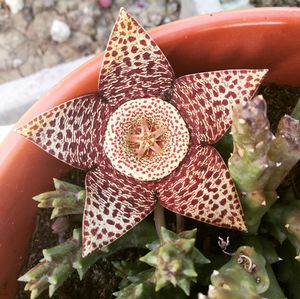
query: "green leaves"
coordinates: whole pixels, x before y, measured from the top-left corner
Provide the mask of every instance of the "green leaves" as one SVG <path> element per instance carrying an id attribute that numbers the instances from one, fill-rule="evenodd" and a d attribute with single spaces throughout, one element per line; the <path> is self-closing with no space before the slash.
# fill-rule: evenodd
<path id="1" fill-rule="evenodd" d="M 172 293 L 173 287 L 177 287 L 181 289 L 183 293 L 177 291 L 177 295 L 173 298 L 180 298 L 184 295 L 189 296 L 190 292 L 191 283 L 196 281 L 197 274 L 196 270 L 197 266 L 206 264 L 210 262 L 195 246 L 196 229 L 176 234 L 162 227 L 160 239 L 148 244 L 147 247 L 151 251 L 139 260 L 153 267 L 137 273 L 133 272 L 133 267 L 128 264 L 121 263 L 115 264 L 119 272 L 124 273 L 124 266 L 130 266 L 126 269 L 128 274 L 127 279 L 133 283 L 116 293 L 117 299 L 128 298 L 136 299 L 153 298 L 164 298 L 160 295 L 168 290 L 168 294 Z M 142 265 L 138 263 L 139 267 Z"/>
<path id="2" fill-rule="evenodd" d="M 228 263 L 222 266 L 218 271 L 214 271 L 211 276 L 211 285 L 209 286 L 208 297 L 202 294 L 198 297 L 201 299 L 231 299 L 233 298 L 238 299 L 249 298 L 254 299 L 264 298 L 259 295 L 268 290 L 270 283 L 268 275 L 265 268 L 266 262 L 263 256 L 255 251 L 254 247 L 242 246 L 237 250 Z"/>
<path id="3" fill-rule="evenodd" d="M 83 214 L 85 200 L 86 194 L 84 188 L 78 186 L 73 184 L 69 183 L 56 179 L 54 179 L 54 185 L 56 190 L 54 191 L 46 192 L 32 198 L 39 202 L 38 207 L 41 208 L 54 208 L 51 215 L 51 219 L 53 219 L 60 216 L 76 214 Z"/>
<path id="4" fill-rule="evenodd" d="M 233 111 L 233 117 L 232 132 L 234 147 L 233 154 L 228 163 L 230 172 L 241 194 L 242 192 L 241 201 L 245 216 L 245 222 L 250 233 L 256 233 L 260 224 L 262 218 L 265 214 L 276 201 L 277 197 L 276 190 L 287 174 L 297 162 L 300 158 L 300 126 L 298 121 L 287 115 L 283 116 L 279 123 L 275 137 L 271 132 L 266 113 L 267 106 L 262 96 L 257 96 L 253 100 L 248 102 L 244 105 L 237 106 Z"/>

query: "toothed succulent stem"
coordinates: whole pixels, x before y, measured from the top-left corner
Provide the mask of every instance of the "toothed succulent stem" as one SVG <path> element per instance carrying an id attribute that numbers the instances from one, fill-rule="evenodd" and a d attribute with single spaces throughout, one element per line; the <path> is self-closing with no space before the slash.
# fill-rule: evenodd
<path id="1" fill-rule="evenodd" d="M 84 206 L 85 199 L 86 195 L 85 189 L 79 186 L 55 179 L 54 180 L 54 185 L 56 190 L 54 191 L 46 192 L 32 198 L 39 202 L 38 207 L 41 208 L 54 208 L 51 215 L 51 219 L 62 216 L 66 215 L 79 214 L 83 214 Z"/>
<path id="2" fill-rule="evenodd" d="M 244 192 L 249 192 L 263 190 L 270 176 L 270 169 L 273 165 L 272 161 L 268 158 L 268 152 L 270 148 L 273 136 L 269 128 L 269 122 L 266 113 L 266 104 L 262 96 L 256 96 L 253 100 L 241 105 L 235 107 L 233 114 L 232 134 L 234 146 L 233 154 L 229 160 L 229 167 L 232 177 L 237 183 L 240 189 Z"/>
<path id="3" fill-rule="evenodd" d="M 252 247 L 242 246 L 237 250 L 228 263 L 221 267 L 218 271 L 214 271 L 211 276 L 211 283 L 207 296 L 200 294 L 198 298 L 209 299 L 230 299 L 234 298 L 236 299 L 251 298 L 255 299 L 264 298 L 259 294 L 262 294 L 268 290 L 270 283 L 265 266 L 266 262 L 263 256 L 257 253 Z"/>
<path id="4" fill-rule="evenodd" d="M 232 132 L 234 147 L 233 154 L 228 163 L 230 172 L 239 189 L 242 194 L 241 201 L 245 216 L 245 222 L 250 233 L 256 233 L 262 217 L 277 200 L 276 190 L 286 175 L 297 162 L 300 158 L 300 126 L 298 121 L 287 115 L 281 118 L 275 138 L 269 129 L 269 123 L 266 113 L 266 104 L 264 100 L 261 96 L 257 96 L 251 101 L 236 107 L 233 111 L 233 117 Z"/>
<path id="5" fill-rule="evenodd" d="M 57 246 L 43 250 L 44 257 L 37 265 L 22 276 L 17 280 L 27 282 L 25 290 L 31 291 L 31 299 L 35 299 L 45 290 L 49 287 L 49 296 L 51 297 L 55 291 L 58 289 L 74 270 L 76 269 L 81 279 L 88 268 L 99 258 L 95 255 L 91 255 L 85 258 L 82 258 L 81 245 L 82 247 L 81 238 L 81 230 L 76 228 L 73 232 L 73 236 L 63 243 Z"/>
<path id="6" fill-rule="evenodd" d="M 291 117 L 297 120 L 300 120 L 300 98 L 299 98 L 296 105 L 295 106 L 291 114 Z"/>
<path id="7" fill-rule="evenodd" d="M 276 162 L 276 167 L 272 171 L 272 176 L 269 181 L 266 187 L 267 190 L 275 190 L 280 184 L 285 177 L 289 172 L 296 164 L 300 158 L 300 126 L 299 121 L 290 116 L 286 115 L 282 117 L 278 125 L 278 128 L 276 133 L 276 137 L 273 142 L 271 148 L 269 152 L 269 158 Z"/>
<path id="8" fill-rule="evenodd" d="M 276 194 L 263 192 L 269 180 L 275 163 L 267 156 L 274 137 L 269 128 L 269 122 L 266 113 L 267 106 L 262 96 L 257 96 L 251 101 L 235 107 L 233 111 L 233 115 L 232 134 L 234 146 L 233 154 L 229 160 L 228 164 L 230 172 L 238 188 L 242 192 L 241 201 L 245 216 L 245 220 L 248 231 L 252 234 L 256 232 L 262 217 L 268 209 L 276 200 Z"/>
<path id="9" fill-rule="evenodd" d="M 265 218 L 267 222 L 271 223 L 275 227 L 283 234 L 286 236 L 293 245 L 296 251 L 295 259 L 300 262 L 300 200 L 289 200 L 291 201 L 278 202 L 269 210 Z M 283 241 L 282 239 L 279 241 Z"/>
<path id="10" fill-rule="evenodd" d="M 195 278 L 197 277 L 197 273 L 195 269 L 196 264 L 204 264 L 209 263 L 209 260 L 205 258 L 195 246 L 196 230 L 183 232 L 177 235 L 163 227 L 161 229 L 161 236 L 160 243 L 155 242 L 147 246 L 152 251 L 140 259 L 141 261 L 146 263 L 155 268 L 154 276 L 155 284 L 155 290 L 158 291 L 171 283 L 175 288 L 177 286 L 183 290 L 186 295 L 189 295 L 191 282 L 195 282 Z"/>

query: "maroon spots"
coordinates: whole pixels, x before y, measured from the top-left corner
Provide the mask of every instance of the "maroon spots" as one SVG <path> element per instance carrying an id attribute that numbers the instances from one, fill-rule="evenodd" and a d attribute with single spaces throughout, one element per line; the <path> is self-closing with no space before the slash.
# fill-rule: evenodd
<path id="1" fill-rule="evenodd" d="M 150 53 L 147 52 L 143 54 L 143 59 L 147 60 L 150 59 L 151 56 Z"/>
<path id="2" fill-rule="evenodd" d="M 109 232 L 107 233 L 109 234 L 107 234 L 109 238 L 113 238 L 111 237 L 115 236 L 115 233 L 111 231 Z M 97 246 L 96 243 L 95 245 Z"/>
<path id="3" fill-rule="evenodd" d="M 108 44 L 100 73 L 98 93 L 73 99 L 39 116 L 20 129 L 20 133 L 54 156 L 72 165 L 89 171 L 86 178 L 87 196 L 83 222 L 83 254 L 85 255 L 114 241 L 152 212 L 158 198 L 162 205 L 174 212 L 215 225 L 244 230 L 244 226 L 241 209 L 235 188 L 225 164 L 214 148 L 209 146 L 219 140 L 230 126 L 231 122 L 230 112 L 234 104 L 251 98 L 266 72 L 262 70 L 228 70 L 183 76 L 174 82 L 174 73 L 167 60 L 161 51 L 144 29 L 122 9 Z M 173 172 L 162 180 L 152 182 L 135 180 L 114 170 L 103 151 L 104 138 L 108 120 L 116 109 L 127 100 L 160 97 L 166 93 L 171 95 L 169 101 L 175 105 L 186 123 L 193 139 L 190 145 L 190 151 L 180 165 L 174 156 L 168 159 L 169 163 L 178 163 Z M 179 148 L 182 136 L 176 136 L 169 142 Z M 180 124 L 174 121 L 174 127 L 177 131 L 181 129 Z M 157 163 L 155 167 L 160 171 L 166 167 Z M 153 190 L 157 190 L 157 199 L 153 197 Z M 146 176 L 148 172 L 142 168 L 141 172 Z M 181 149 L 176 148 L 173 153 L 178 153 Z M 130 165 L 131 172 L 134 167 Z"/>
<path id="4" fill-rule="evenodd" d="M 216 211 L 219 207 L 219 205 L 217 204 L 213 204 L 212 209 L 211 207 L 212 211 Z"/>
<path id="5" fill-rule="evenodd" d="M 91 230 L 91 234 L 94 236 L 97 234 L 98 228 L 97 227 L 92 229 Z"/>
<path id="6" fill-rule="evenodd" d="M 122 230 L 122 226 L 118 223 L 116 225 L 115 223 L 115 227 L 119 230 Z"/>
<path id="7" fill-rule="evenodd" d="M 136 39 L 137 38 L 133 36 L 129 36 L 128 39 L 129 42 L 131 43 L 135 41 Z"/>
<path id="8" fill-rule="evenodd" d="M 224 86 L 220 85 L 219 86 L 219 92 L 221 93 L 225 93 L 226 90 Z"/>

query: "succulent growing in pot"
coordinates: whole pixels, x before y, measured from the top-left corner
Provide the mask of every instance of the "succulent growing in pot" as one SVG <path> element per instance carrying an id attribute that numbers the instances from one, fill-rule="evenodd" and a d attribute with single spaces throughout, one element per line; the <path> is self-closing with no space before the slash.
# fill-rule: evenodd
<path id="1" fill-rule="evenodd" d="M 215 149 L 210 145 L 217 142 L 228 129 L 231 123 L 231 110 L 233 105 L 249 100 L 254 95 L 267 70 L 229 70 L 192 74 L 175 79 L 173 71 L 166 58 L 155 43 L 139 24 L 122 9 L 112 32 L 100 72 L 98 93 L 73 99 L 38 116 L 16 131 L 55 157 L 73 166 L 87 171 L 85 182 L 87 192 L 83 223 L 83 252 L 84 256 L 113 242 L 152 212 L 159 200 L 161 205 L 176 213 L 218 226 L 246 230 L 243 220 L 238 196 L 225 164 Z"/>
<path id="2" fill-rule="evenodd" d="M 244 73 L 250 72 L 252 76 L 240 78 L 242 82 L 245 79 L 244 85 L 246 91 L 250 88 L 249 97 L 254 93 L 256 86 L 248 86 L 247 80 L 253 80 L 253 75 L 258 75 L 261 80 L 263 76 L 263 71 L 234 71 L 225 73 L 222 72 L 202 73 L 203 76 L 188 76 L 175 80 L 171 77 L 165 76 L 169 82 L 166 88 L 164 85 L 158 87 L 160 91 L 159 96 L 154 93 L 143 95 L 155 106 L 163 107 L 168 114 L 176 113 L 170 111 L 180 111 L 175 117 L 168 117 L 167 120 L 160 118 L 160 113 L 155 113 L 147 101 L 144 103 L 146 107 L 143 107 L 149 113 L 150 117 L 145 117 L 145 114 L 138 113 L 130 119 L 137 110 L 130 110 L 130 103 L 135 105 L 135 108 L 141 108 L 138 111 L 142 110 L 141 104 L 134 100 L 134 96 L 130 95 L 130 89 L 126 100 L 115 103 L 114 107 L 114 98 L 122 95 L 119 91 L 122 86 L 115 83 L 116 89 L 108 91 L 116 97 L 112 97 L 112 105 L 110 106 L 109 98 L 103 100 L 107 100 L 99 103 L 94 100 L 100 98 L 101 84 L 99 86 L 100 92 L 92 98 L 83 96 L 47 112 L 20 130 L 22 132 L 30 138 L 37 138 L 34 140 L 59 158 L 66 159 L 69 163 L 79 167 L 83 165 L 78 163 L 78 157 L 82 157 L 82 153 L 88 169 L 92 169 L 88 175 L 90 186 L 95 186 L 96 188 L 90 188 L 87 186 L 87 192 L 93 195 L 89 203 L 89 194 L 86 201 L 86 212 L 89 208 L 93 207 L 84 217 L 88 217 L 93 227 L 88 226 L 89 223 L 85 223 L 89 234 L 84 235 L 84 242 L 89 245 L 87 252 L 92 251 L 96 246 L 107 245 L 110 242 L 119 237 L 119 234 L 123 233 L 122 228 L 120 233 L 120 227 L 115 225 L 119 223 L 113 223 L 113 212 L 115 216 L 124 216 L 125 213 L 127 217 L 122 217 L 123 223 L 130 223 L 130 228 L 132 226 L 152 210 L 154 206 L 153 200 L 150 202 L 150 206 L 144 204 L 146 201 L 142 201 L 142 215 L 138 214 L 138 218 L 131 220 L 128 209 L 118 205 L 117 209 L 111 210 L 108 208 L 112 206 L 107 204 L 103 199 L 103 192 L 106 196 L 112 194 L 115 202 L 120 191 L 111 184 L 116 184 L 116 182 L 122 182 L 127 187 L 130 182 L 144 181 L 133 186 L 134 188 L 140 188 L 143 200 L 145 195 L 155 196 L 161 201 L 161 204 L 176 212 L 183 214 L 189 217 L 193 217 L 199 220 L 204 220 L 213 224 L 214 214 L 209 217 L 210 213 L 206 212 L 205 205 L 197 205 L 195 193 L 204 192 L 201 195 L 206 195 L 212 194 L 212 196 L 221 194 L 215 190 L 216 188 L 211 188 L 212 183 L 216 186 L 221 183 L 218 180 L 220 175 L 232 187 L 227 190 L 228 197 L 226 197 L 229 200 L 235 201 L 235 205 L 230 206 L 224 215 L 234 212 L 232 216 L 241 224 L 236 226 L 243 227 L 242 214 L 237 200 L 236 192 L 225 165 L 217 153 L 209 144 L 217 140 L 225 131 L 230 126 L 231 118 L 226 115 L 226 111 L 230 111 L 233 101 L 219 103 L 217 99 L 216 104 L 220 110 L 215 115 L 213 107 L 205 107 L 208 104 L 207 98 L 203 99 L 200 97 L 195 96 L 197 101 L 200 103 L 198 113 L 189 114 L 195 107 L 193 106 L 194 102 L 191 101 L 189 96 L 196 95 L 194 89 L 202 91 L 203 87 L 209 88 L 215 78 L 219 89 L 211 90 L 219 92 L 220 95 L 224 93 L 221 85 L 217 81 L 220 79 L 226 81 L 226 77 L 230 75 L 239 75 L 243 77 Z M 80 138 L 81 135 L 90 134 L 90 140 L 96 140 L 92 145 L 100 148 L 104 146 L 104 149 L 97 151 L 99 155 L 82 145 L 83 151 L 79 152 L 73 140 L 70 141 L 74 143 L 61 143 L 60 146 L 55 144 L 55 148 L 48 142 L 51 136 L 59 137 L 61 132 L 57 132 L 54 119 L 48 119 L 49 122 L 44 122 L 45 117 L 51 118 L 56 113 L 62 128 L 65 122 L 71 121 L 72 125 L 76 126 L 79 122 L 94 123 L 95 118 L 86 117 L 86 114 L 81 112 L 92 108 L 95 108 L 89 111 L 96 111 L 96 108 L 101 108 L 100 110 L 106 118 L 96 118 L 95 128 L 99 128 L 99 134 L 93 134 L 93 132 L 82 132 L 77 133 L 77 138 Z M 169 124 L 176 124 L 176 119 L 181 125 L 183 134 L 179 137 L 185 136 L 178 154 L 181 155 L 182 162 L 179 158 L 177 162 L 171 163 L 173 168 L 166 174 L 159 170 L 154 169 L 151 163 L 146 163 L 148 173 L 151 173 L 155 179 L 152 183 L 149 183 L 147 178 L 143 181 L 145 174 L 143 171 L 138 171 L 142 162 L 150 162 L 164 154 L 173 153 L 172 144 L 172 132 L 176 138 L 176 134 L 170 130 Z M 152 256 L 165 252 L 165 248 L 170 248 L 170 240 L 174 240 L 171 247 L 176 246 L 174 244 L 181 244 L 179 247 L 179 252 L 190 252 L 191 245 L 184 244 L 192 244 L 191 241 L 181 241 L 181 239 L 193 239 L 193 234 L 189 233 L 177 236 L 169 236 L 165 241 L 162 236 L 169 235 L 162 232 L 161 244 L 155 244 L 148 248 L 154 251 Z M 252 267 L 256 259 L 260 262 L 255 263 L 263 264 L 259 258 L 257 259 L 250 249 L 243 248 L 236 252 L 236 259 L 232 261 L 242 266 L 237 273 L 245 273 L 240 271 L 244 269 L 250 276 L 245 276 L 246 280 L 252 281 L 254 268 Z M 196 185 L 185 188 L 182 182 L 186 182 L 191 178 L 193 179 L 193 172 L 189 172 L 190 169 L 202 170 L 202 180 L 205 176 L 203 173 L 209 173 L 206 178 L 209 180 L 207 185 L 202 185 L 198 190 Z M 101 229 L 107 229 L 108 226 L 111 230 L 110 232 L 104 231 L 104 236 L 106 236 L 106 243 L 102 244 L 96 237 L 104 237 L 98 233 L 93 234 L 92 228 L 97 230 L 98 225 L 94 222 L 99 215 L 97 221 L 101 221 L 101 217 L 105 216 L 107 225 Z M 268 286 L 267 280 L 262 279 L 265 277 L 265 273 L 259 276 L 258 281 L 260 279 L 264 281 L 264 288 L 261 287 L 259 289 L 250 284 L 253 292 L 259 293 L 264 292 Z M 207 206 L 217 210 L 222 214 L 220 207 L 214 207 L 214 203 L 217 203 L 225 198 L 219 197 L 210 199 L 206 197 L 208 201 Z M 216 224 L 228 226 L 230 219 L 225 217 L 220 220 L 216 216 Z M 161 280 L 158 280 L 159 274 L 164 272 L 163 269 L 156 269 L 156 282 L 150 274 L 150 284 L 154 284 Z M 180 283 L 173 280 L 173 284 L 178 285 L 187 292 L 189 279 Z M 174 186 L 174 190 L 159 189 L 159 184 L 156 181 L 165 183 L 166 186 Z M 70 132 L 67 129 L 64 131 L 66 135 L 61 137 L 72 139 L 72 133 L 77 132 L 73 130 Z M 136 167 L 137 171 L 131 171 L 126 162 L 124 167 L 124 161 L 129 162 Z M 164 57 L 150 41 L 151 47 L 154 47 L 154 53 L 164 59 Z M 111 170 L 111 172 L 96 173 L 97 168 L 104 167 L 104 170 Z M 70 146 L 70 156 L 64 155 L 64 147 Z M 68 117 L 63 119 L 60 108 L 65 108 Z M 100 214 L 93 213 L 99 211 L 99 199 L 101 204 L 103 205 L 103 212 Z M 120 122 L 120 118 L 124 119 L 127 117 L 129 125 L 127 126 Z M 105 176 L 114 173 L 116 177 L 110 177 L 111 181 L 104 180 Z M 70 109 L 73 105 L 78 104 L 77 107 L 82 108 L 79 114 L 76 109 Z M 134 202 L 126 201 L 126 196 L 123 200 L 134 209 Z M 210 170 L 207 171 L 209 165 L 213 170 L 220 169 L 219 174 Z M 199 160 L 200 153 L 206 150 L 210 155 L 202 155 Z M 83 117 L 80 121 L 76 121 L 76 116 L 81 114 Z M 148 263 L 155 266 L 153 258 L 149 258 Z M 203 131 L 203 123 L 201 123 L 202 119 L 208 123 Z M 220 123 L 210 121 L 216 120 L 216 115 L 220 117 Z M 156 190 L 157 187 L 160 192 L 154 194 L 148 190 Z M 188 209 L 196 205 L 196 212 L 192 209 L 192 214 Z M 138 177 L 132 178 L 128 176 L 134 172 Z M 234 85 L 230 87 L 229 83 L 228 88 L 235 93 Z M 119 155 L 120 161 L 114 160 L 114 155 Z M 183 199 L 186 201 L 191 200 L 191 205 L 186 205 Z M 189 115 L 196 115 L 198 118 L 190 119 Z M 167 198 L 167 195 L 176 194 L 176 197 Z M 127 58 L 121 63 L 130 64 Z M 235 143 L 236 148 L 240 149 L 242 145 Z M 190 279 L 193 279 L 193 273 L 190 268 Z M 38 124 L 43 123 L 44 129 L 39 128 Z M 214 130 L 214 125 L 224 124 Z M 258 100 L 258 107 L 265 106 Z M 62 145 L 63 150 L 62 153 L 57 150 Z M 110 66 L 106 72 L 109 73 L 109 70 L 116 70 Z M 140 31 L 142 29 L 138 26 L 139 34 L 146 34 Z M 198 167 L 190 168 L 193 162 Z M 160 199 L 160 194 L 169 193 Z M 228 98 L 232 100 L 233 94 L 231 92 Z M 27 130 L 30 127 L 33 128 L 33 133 Z M 207 108 L 206 113 L 202 113 L 204 107 Z M 183 191 L 189 192 L 185 198 Z M 123 17 L 129 18 L 124 11 Z M 107 76 L 113 80 L 116 76 Z M 201 180 L 201 171 L 197 180 Z M 103 188 L 97 188 L 99 182 Z M 164 179 L 156 176 L 165 175 Z M 189 142 L 189 149 L 187 149 L 187 140 Z M 240 99 L 243 100 L 244 98 L 242 93 Z M 132 86 L 134 92 L 136 84 Z M 207 112 L 212 113 L 209 118 Z M 209 127 L 213 129 L 210 131 L 206 129 Z M 210 77 L 211 81 L 204 80 Z M 129 74 L 134 76 L 134 71 Z M 119 61 L 116 58 L 111 61 Z M 103 63 L 105 69 L 105 64 L 109 65 L 109 63 Z M 129 110 L 129 116 L 125 112 Z M 87 105 L 83 107 L 81 106 L 84 103 Z M 180 106 L 182 100 L 184 105 Z M 211 93 L 207 93 L 209 98 Z M 203 118 L 199 118 L 199 113 Z M 70 119 L 75 118 L 75 122 Z M 255 110 L 253 107 L 250 111 Z M 145 257 L 144 261 L 148 262 Z M 135 53 L 137 57 L 139 53 Z M 162 80 L 166 78 L 162 76 Z M 118 91 L 115 95 L 114 91 Z M 105 108 L 99 107 L 103 105 Z M 166 155 L 169 160 L 171 158 Z M 183 277 L 179 275 L 177 278 Z M 112 40 L 115 37 L 112 35 Z M 227 76 L 222 77 L 222 74 Z M 162 99 L 157 99 L 158 96 Z M 225 114 L 227 117 L 223 118 Z M 238 188 L 240 185 L 238 181 Z M 173 201 L 171 205 L 170 200 Z M 189 107 L 189 109 L 183 109 Z M 240 154 L 241 151 L 237 151 Z"/>

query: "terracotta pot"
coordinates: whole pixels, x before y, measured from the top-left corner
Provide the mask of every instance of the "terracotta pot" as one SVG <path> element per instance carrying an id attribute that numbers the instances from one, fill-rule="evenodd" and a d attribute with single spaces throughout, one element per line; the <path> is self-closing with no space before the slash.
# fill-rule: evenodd
<path id="1" fill-rule="evenodd" d="M 178 76 L 189 73 L 213 70 L 236 68 L 269 68 L 270 72 L 267 80 L 275 82 L 279 84 L 300 85 L 300 9 L 259 9 L 229 12 L 202 16 L 176 22 L 151 30 L 151 34 L 165 53 Z M 31 200 L 32 196 L 52 188 L 52 177 L 58 177 L 68 170 L 67 166 L 52 157 L 21 137 L 12 132 L 1 145 L 0 152 L 0 299 L 7 299 L 14 298 L 17 286 L 17 279 L 21 267 L 26 258 L 28 248 L 32 232 L 35 224 L 36 208 L 36 203 Z M 103 54 L 100 54 L 72 73 L 48 92 L 23 116 L 18 125 L 23 124 L 34 116 L 73 97 L 96 91 L 99 68 Z"/>

